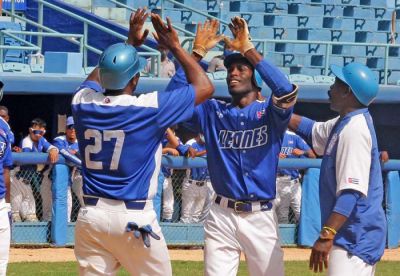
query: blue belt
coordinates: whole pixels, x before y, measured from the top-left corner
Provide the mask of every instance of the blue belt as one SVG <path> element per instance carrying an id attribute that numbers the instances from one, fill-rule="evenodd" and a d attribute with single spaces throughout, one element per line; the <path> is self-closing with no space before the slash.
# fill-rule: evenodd
<path id="1" fill-rule="evenodd" d="M 236 201 L 228 199 L 227 202 L 227 207 L 233 209 L 234 209 L 235 212 L 240 213 L 245 212 L 262 211 L 266 211 L 271 210 L 273 205 L 271 201 L 257 201 L 253 202 L 249 201 Z M 217 196 L 214 202 L 220 205 L 221 205 L 222 198 L 221 196 Z M 259 206 L 258 210 L 255 210 L 256 205 L 258 208 Z"/>
<path id="2" fill-rule="evenodd" d="M 143 210 L 146 204 L 146 202 L 144 201 L 124 201 L 124 203 L 127 209 L 132 210 Z M 83 197 L 83 198 L 85 205 L 92 206 L 96 206 L 99 200 L 99 198 L 97 197 Z"/>

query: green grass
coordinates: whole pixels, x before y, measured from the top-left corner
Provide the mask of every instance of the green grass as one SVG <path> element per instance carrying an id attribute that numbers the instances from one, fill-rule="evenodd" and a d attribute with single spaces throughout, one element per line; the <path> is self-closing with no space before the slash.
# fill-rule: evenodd
<path id="1" fill-rule="evenodd" d="M 7 275 L 55 275 L 59 276 L 70 275 L 78 275 L 77 270 L 78 270 L 76 262 L 51 263 L 39 262 L 33 263 L 15 263 L 9 264 Z M 172 263 L 173 271 L 173 275 L 182 275 L 186 276 L 190 274 L 192 276 L 203 275 L 203 262 L 173 261 Z M 310 275 L 325 275 L 323 274 L 315 274 L 309 271 L 307 266 L 307 262 L 299 261 L 293 261 L 285 263 L 286 276 L 295 276 L 299 275 L 303 276 Z M 380 262 L 377 267 L 376 276 L 395 276 L 399 275 L 400 267 L 400 262 L 391 262 L 387 261 L 385 262 Z M 240 265 L 238 275 L 248 275 L 246 265 L 243 261 Z M 121 270 L 118 274 L 119 276 L 126 275 L 130 275 L 125 271 Z"/>

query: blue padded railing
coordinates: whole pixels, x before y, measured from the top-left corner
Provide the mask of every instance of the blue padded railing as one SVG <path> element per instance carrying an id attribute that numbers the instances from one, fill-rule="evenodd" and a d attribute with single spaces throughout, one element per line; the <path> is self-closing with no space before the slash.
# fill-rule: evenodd
<path id="1" fill-rule="evenodd" d="M 68 170 L 64 159 L 61 155 L 58 163 L 53 166 L 53 217 L 51 223 L 14 223 L 13 228 L 13 243 L 45 244 L 49 242 L 57 246 L 63 246 L 73 243 L 74 223 L 67 223 L 66 199 L 69 177 Z M 303 203 L 298 240 L 298 245 L 311 246 L 319 232 L 318 226 L 319 208 L 313 205 L 318 197 L 318 179 L 321 160 L 317 159 L 284 159 L 279 161 L 279 167 L 291 169 L 308 169 L 304 177 L 303 186 Z M 388 226 L 388 247 L 396 247 L 400 244 L 400 181 L 399 177 L 400 165 L 400 160 L 391 160 L 384 164 L 382 169 L 387 172 L 385 192 L 386 211 Z M 201 225 L 176 223 L 161 223 L 162 228 L 168 244 L 203 244 L 202 235 L 203 231 Z M 182 157 L 171 157 L 163 156 L 162 164 L 171 168 L 183 169 L 208 166 L 205 158 L 190 159 Z M 44 153 L 13 153 L 14 165 L 44 164 L 48 163 L 48 156 Z M 295 244 L 295 226 L 285 225 L 280 225 L 281 237 L 285 244 Z M 49 226 L 50 230 L 50 242 L 41 233 L 46 233 Z M 30 240 L 25 239 L 27 235 L 31 236 Z M 197 235 L 188 235 L 191 231 Z M 314 202 L 312 206 L 310 204 L 307 200 Z M 36 232 L 39 237 L 34 237 Z"/>

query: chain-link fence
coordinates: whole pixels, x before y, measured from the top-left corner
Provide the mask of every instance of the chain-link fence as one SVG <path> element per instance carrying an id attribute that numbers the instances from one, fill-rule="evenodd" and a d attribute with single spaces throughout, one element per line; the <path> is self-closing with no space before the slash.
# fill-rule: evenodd
<path id="1" fill-rule="evenodd" d="M 74 225 L 79 209 L 82 204 L 82 177 L 80 172 L 77 168 L 66 165 L 61 157 L 59 163 L 51 167 L 46 165 L 47 159 L 47 154 L 36 154 L 28 155 L 18 154 L 12 158 L 19 160 L 11 173 L 11 200 L 13 225 L 12 236 L 12 244 L 46 245 L 53 244 L 60 246 L 73 244 L 74 238 Z M 200 158 L 190 159 L 179 157 L 163 158 L 163 165 L 172 169 L 168 174 L 160 173 L 159 188 L 161 196 L 160 219 L 163 232 L 168 244 L 183 245 L 202 245 L 204 233 L 202 224 L 209 210 L 214 194 L 211 184 L 208 178 L 201 179 L 194 177 L 190 170 L 197 168 L 204 168 L 206 161 Z M 290 168 L 313 168 L 305 171 L 303 179 L 294 179 L 279 175 L 277 182 L 277 198 L 274 203 L 280 225 L 281 239 L 284 245 L 294 245 L 298 243 L 307 246 L 313 243 L 320 229 L 318 225 L 319 211 L 318 181 L 320 160 L 286 160 Z M 392 209 L 387 214 L 389 222 L 397 216 L 394 206 L 398 203 L 397 191 L 400 165 L 396 163 L 389 169 L 386 186 L 387 194 L 385 198 L 387 209 Z M 388 230 L 394 244 L 398 236 L 394 226 Z M 31 158 L 37 155 L 42 158 Z M 29 161 L 20 162 L 25 159 Z M 301 200 L 303 205 L 299 206 Z"/>

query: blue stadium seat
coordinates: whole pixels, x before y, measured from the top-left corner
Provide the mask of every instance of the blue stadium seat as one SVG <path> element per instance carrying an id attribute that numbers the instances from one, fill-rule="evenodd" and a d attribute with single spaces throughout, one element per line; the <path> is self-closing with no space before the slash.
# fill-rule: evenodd
<path id="1" fill-rule="evenodd" d="M 330 41 L 331 39 L 331 34 L 330 30 L 318 29 L 298 29 L 297 32 L 297 39 L 300 40 L 304 40 L 323 41 Z"/>
<path id="2" fill-rule="evenodd" d="M 335 77 L 323 75 L 317 75 L 312 78 L 314 78 L 314 82 L 316 83 L 325 84 L 333 84 L 335 80 Z"/>
<path id="3" fill-rule="evenodd" d="M 322 26 L 323 28 L 336 29 L 341 29 L 342 25 L 342 20 L 341 18 L 331 17 L 323 17 L 323 22 Z"/>
<path id="4" fill-rule="evenodd" d="M 322 5 L 311 5 L 296 3 L 290 3 L 292 4 L 288 4 L 288 14 L 296 14 L 304 16 L 321 15 L 325 14 L 324 13 L 324 6 Z"/>
<path id="5" fill-rule="evenodd" d="M 314 80 L 312 76 L 300 74 L 292 74 L 288 76 L 289 80 L 290 81 L 294 83 L 314 83 Z"/>
<path id="6" fill-rule="evenodd" d="M 298 22 L 298 21 L 297 17 L 293 16 L 268 15 L 264 15 L 264 26 L 275 26 L 280 27 L 284 26 L 291 27 L 297 26 Z"/>
<path id="7" fill-rule="evenodd" d="M 375 30 L 380 31 L 390 31 L 391 29 L 391 21 L 389 20 L 379 20 L 378 23 L 377 29 Z"/>
<path id="8" fill-rule="evenodd" d="M 24 73 L 31 73 L 31 71 L 29 65 L 21 63 L 13 62 L 5 62 L 7 63 L 2 63 L 3 72 L 7 72 Z"/>
<path id="9" fill-rule="evenodd" d="M 366 64 L 369 68 L 373 69 L 377 69 L 385 67 L 384 66 L 384 58 L 372 57 L 370 57 L 366 59 Z"/>
<path id="10" fill-rule="evenodd" d="M 260 2 L 253 2 L 237 1 L 230 1 L 229 10 L 232 12 L 265 12 L 266 7 L 266 3 Z"/>
<path id="11" fill-rule="evenodd" d="M 362 42 L 360 43 L 372 42 L 373 40 L 374 34 L 372 32 L 368 31 L 356 31 L 355 34 L 354 42 Z"/>

